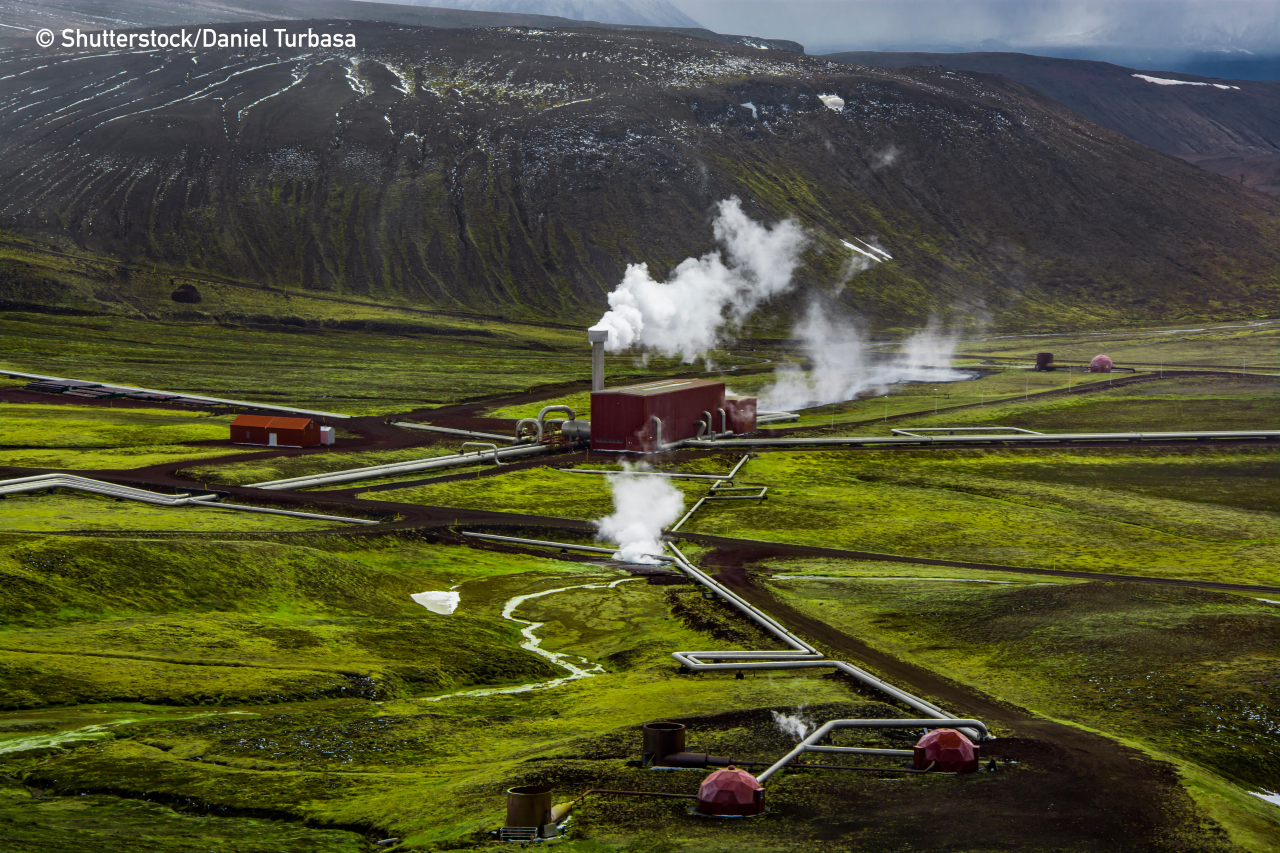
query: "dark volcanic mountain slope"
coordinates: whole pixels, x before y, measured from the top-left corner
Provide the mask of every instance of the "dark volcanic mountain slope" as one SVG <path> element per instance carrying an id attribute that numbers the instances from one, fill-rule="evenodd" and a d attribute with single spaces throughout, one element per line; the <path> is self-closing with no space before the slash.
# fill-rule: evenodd
<path id="1" fill-rule="evenodd" d="M 999 74 L 1049 95 L 1085 117 L 1147 145 L 1185 159 L 1267 192 L 1280 192 L 1280 81 L 1221 80 L 1171 72 L 1141 71 L 1101 62 L 1053 58 L 1014 53 L 909 53 L 855 52 L 826 55 L 827 59 L 880 67 L 938 66 L 958 70 Z"/>
<path id="2" fill-rule="evenodd" d="M 1273 201 L 1109 132 L 1016 83 L 935 70 L 861 69 L 789 53 L 716 45 L 677 35 L 602 31 L 437 30 L 346 22 L 331 27 L 356 34 L 359 48 L 131 53 L 9 50 L 0 67 L 0 226 L 93 249 L 288 287 L 361 294 L 508 315 L 590 318 L 630 261 L 648 260 L 658 273 L 713 246 L 709 213 L 716 200 L 740 194 L 758 219 L 796 215 L 817 234 L 801 277 L 803 286 L 833 289 L 847 254 L 839 239 L 877 237 L 895 259 L 857 277 L 840 298 L 881 323 L 918 321 L 932 311 L 979 307 L 1005 323 L 1050 324 L 1271 310 L 1275 297 L 1277 206 Z"/>
<path id="3" fill-rule="evenodd" d="M 805 53 L 803 46 L 793 41 L 716 33 L 697 26 L 690 18 L 676 25 L 619 24 L 527 12 L 484 11 L 478 7 L 454 8 L 359 0 L 157 0 L 0 0 L 0 44 L 7 40 L 28 44 L 39 28 L 47 27 L 59 33 L 65 28 L 81 28 L 87 30 L 172 27 L 237 22 L 284 21 L 302 19 L 339 19 L 450 28 L 525 27 L 552 29 L 561 27 L 654 30 L 678 32 L 717 42 Z M 608 3 L 576 6 L 569 0 L 569 8 L 587 11 L 609 9 Z M 600 20 L 615 21 L 623 17 L 608 17 Z"/>

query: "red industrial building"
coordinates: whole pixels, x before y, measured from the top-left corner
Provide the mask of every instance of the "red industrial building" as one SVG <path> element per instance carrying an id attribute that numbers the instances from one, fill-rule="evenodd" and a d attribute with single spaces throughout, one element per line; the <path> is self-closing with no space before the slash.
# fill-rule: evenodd
<path id="1" fill-rule="evenodd" d="M 600 450 L 653 452 L 670 443 L 686 439 L 753 432 L 756 427 L 756 398 L 726 397 L 725 383 L 699 379 L 670 379 L 630 386 L 594 391 L 591 395 L 591 448 Z"/>
<path id="2" fill-rule="evenodd" d="M 309 447 L 333 443 L 333 427 L 321 427 L 313 419 L 302 417 L 285 417 L 250 415 L 239 415 L 231 424 L 231 442 L 239 444 L 290 447 Z"/>

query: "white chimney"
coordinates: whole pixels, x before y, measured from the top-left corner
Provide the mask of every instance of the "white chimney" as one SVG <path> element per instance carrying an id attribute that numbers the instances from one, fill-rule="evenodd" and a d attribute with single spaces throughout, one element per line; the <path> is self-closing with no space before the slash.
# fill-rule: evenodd
<path id="1" fill-rule="evenodd" d="M 606 328 L 590 328 L 588 332 L 588 338 L 592 347 L 592 374 L 591 391 L 600 391 L 604 389 L 604 345 L 608 340 L 610 331 Z"/>

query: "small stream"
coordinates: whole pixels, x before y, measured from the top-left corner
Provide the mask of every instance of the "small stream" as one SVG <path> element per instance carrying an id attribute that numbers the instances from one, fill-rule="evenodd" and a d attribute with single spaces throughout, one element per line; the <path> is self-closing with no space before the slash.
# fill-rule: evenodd
<path id="1" fill-rule="evenodd" d="M 580 656 L 554 652 L 541 648 L 541 641 L 534 633 L 546 623 L 525 620 L 517 617 L 513 613 L 523 603 L 532 599 L 577 589 L 612 589 L 624 582 L 642 580 L 644 578 L 629 577 L 606 583 L 597 583 L 569 586 L 516 596 L 508 600 L 502 611 L 502 618 L 524 625 L 520 633 L 525 638 L 520 647 L 536 654 L 569 671 L 570 675 L 538 683 L 502 688 L 486 688 L 458 691 L 439 696 L 423 698 L 419 701 L 435 702 L 458 696 L 483 696 L 521 693 L 552 688 L 574 681 L 606 673 L 605 669 L 599 664 L 589 664 Z M 588 668 L 583 668 L 572 662 L 570 658 L 580 661 Z"/>

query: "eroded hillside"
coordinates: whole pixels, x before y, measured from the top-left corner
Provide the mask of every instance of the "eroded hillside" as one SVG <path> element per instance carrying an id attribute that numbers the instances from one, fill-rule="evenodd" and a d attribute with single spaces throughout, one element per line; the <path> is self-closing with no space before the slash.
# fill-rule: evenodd
<path id="1" fill-rule="evenodd" d="M 875 238 L 895 257 L 845 286 L 839 298 L 880 323 L 909 322 L 958 309 L 1021 324 L 1242 313 L 1275 303 L 1277 203 L 1105 130 L 1018 84 L 938 69 L 871 69 L 786 52 L 721 45 L 671 33 L 515 29 L 447 30 L 355 22 L 308 22 L 316 29 L 356 33 L 357 49 L 283 48 L 137 52 L 9 48 L 0 60 L 0 226 L 57 246 L 275 285 L 511 316 L 587 319 L 598 312 L 628 262 L 646 261 L 659 272 L 712 248 L 710 205 L 737 194 L 760 220 L 794 214 L 814 232 L 800 284 L 834 291 L 846 256 L 841 237 Z M 2 286 L 52 304 L 64 298 L 57 280 L 32 288 L 40 269 L 9 261 Z"/>

